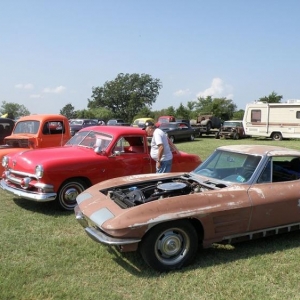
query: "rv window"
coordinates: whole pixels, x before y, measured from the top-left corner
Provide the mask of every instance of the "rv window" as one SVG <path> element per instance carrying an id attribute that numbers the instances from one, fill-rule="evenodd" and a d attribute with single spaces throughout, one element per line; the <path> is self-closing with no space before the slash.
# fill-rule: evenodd
<path id="1" fill-rule="evenodd" d="M 251 122 L 261 122 L 261 110 L 251 110 Z"/>
<path id="2" fill-rule="evenodd" d="M 296 118 L 299 119 L 300 119 L 300 111 L 297 111 L 296 114 Z"/>

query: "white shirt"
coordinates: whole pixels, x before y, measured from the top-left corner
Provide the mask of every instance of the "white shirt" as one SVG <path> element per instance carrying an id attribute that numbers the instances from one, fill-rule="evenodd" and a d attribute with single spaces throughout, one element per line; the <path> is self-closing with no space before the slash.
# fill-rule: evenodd
<path id="1" fill-rule="evenodd" d="M 160 145 L 162 144 L 164 148 L 164 150 L 163 154 L 161 158 L 162 161 L 167 161 L 172 159 L 173 157 L 172 153 L 170 149 L 168 140 L 167 136 L 161 129 L 157 128 L 156 128 L 153 133 L 153 136 L 151 142 L 151 150 L 150 154 L 152 159 L 156 161 L 158 160 L 158 145 Z"/>

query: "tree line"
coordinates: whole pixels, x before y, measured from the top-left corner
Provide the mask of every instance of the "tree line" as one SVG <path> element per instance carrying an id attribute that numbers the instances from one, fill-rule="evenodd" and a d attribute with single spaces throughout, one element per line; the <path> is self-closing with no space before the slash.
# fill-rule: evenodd
<path id="1" fill-rule="evenodd" d="M 221 98 L 213 98 L 212 96 L 202 97 L 198 97 L 197 100 L 188 101 L 186 105 L 181 104 L 177 108 L 171 106 L 154 112 L 151 108 L 156 101 L 160 90 L 163 86 L 160 80 L 147 74 L 128 74 L 120 73 L 114 80 L 105 82 L 103 86 L 93 87 L 91 96 L 87 101 L 87 108 L 82 110 L 76 110 L 74 106 L 70 103 L 66 104 L 60 111 L 60 114 L 64 115 L 69 119 L 83 118 L 107 120 L 116 118 L 120 118 L 130 123 L 137 118 L 150 117 L 156 120 L 159 116 L 166 115 L 173 115 L 178 118 L 187 119 L 197 119 L 197 116 L 204 114 L 212 114 L 224 120 L 235 119 L 243 119 L 244 109 L 237 110 L 237 106 L 232 100 L 225 97 Z M 12 119 L 16 119 L 22 116 L 31 114 L 25 106 L 20 104 L 3 101 L 0 110 L 0 114 L 8 117 Z M 272 103 L 280 103 L 283 97 L 273 91 L 270 95 L 257 99 L 261 101 Z"/>

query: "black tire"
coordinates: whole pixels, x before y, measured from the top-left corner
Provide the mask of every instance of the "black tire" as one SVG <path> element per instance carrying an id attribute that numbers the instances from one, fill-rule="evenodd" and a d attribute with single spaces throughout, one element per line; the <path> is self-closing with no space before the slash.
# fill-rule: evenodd
<path id="1" fill-rule="evenodd" d="M 221 133 L 217 132 L 215 134 L 215 139 L 220 139 L 220 134 Z"/>
<path id="2" fill-rule="evenodd" d="M 175 138 L 172 134 L 169 138 L 173 144 L 175 142 Z"/>
<path id="3" fill-rule="evenodd" d="M 282 134 L 279 132 L 276 132 L 272 133 L 272 139 L 275 141 L 281 141 L 282 139 Z"/>
<path id="4" fill-rule="evenodd" d="M 74 178 L 75 179 L 70 179 L 64 182 L 61 186 L 59 190 L 56 198 L 56 202 L 59 208 L 63 209 L 64 210 L 73 210 L 77 203 L 76 201 L 76 197 L 88 187 L 86 183 L 83 180 Z"/>
<path id="5" fill-rule="evenodd" d="M 206 128 L 206 132 L 209 133 L 210 132 L 212 127 L 210 122 L 208 122 Z"/>
<path id="6" fill-rule="evenodd" d="M 160 224 L 152 228 L 144 237 L 140 245 L 139 250 L 144 260 L 149 266 L 158 271 L 168 271 L 181 268 L 187 265 L 195 258 L 198 248 L 198 237 L 195 228 L 188 221 L 180 220 Z"/>
<path id="7" fill-rule="evenodd" d="M 194 133 L 193 135 L 192 133 L 189 139 L 190 141 L 194 141 L 195 139 Z"/>
<path id="8" fill-rule="evenodd" d="M 233 138 L 234 140 L 238 140 L 240 137 L 238 133 L 234 133 Z"/>

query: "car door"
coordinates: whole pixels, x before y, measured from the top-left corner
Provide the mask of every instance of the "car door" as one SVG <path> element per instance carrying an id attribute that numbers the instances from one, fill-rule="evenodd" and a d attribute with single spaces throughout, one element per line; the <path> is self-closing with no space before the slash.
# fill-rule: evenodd
<path id="1" fill-rule="evenodd" d="M 189 139 L 192 133 L 192 130 L 184 123 L 183 123 L 179 124 L 179 125 L 181 133 L 182 139 Z"/>
<path id="2" fill-rule="evenodd" d="M 276 182 L 276 167 L 273 160 L 270 159 L 257 183 L 253 184 L 248 190 L 248 194 L 253 206 L 250 227 L 250 231 L 261 230 L 259 229 L 276 227 L 294 223 L 300 222 L 300 180 L 291 180 L 282 173 L 279 177 L 280 181 Z M 265 180 L 259 180 L 265 175 L 267 175 Z"/>
<path id="3" fill-rule="evenodd" d="M 174 135 L 176 140 L 180 140 L 188 138 L 187 137 L 187 133 L 184 127 L 185 127 L 184 125 L 180 124 L 175 124 L 173 130 L 171 132 L 172 135 Z"/>
<path id="4" fill-rule="evenodd" d="M 111 164 L 110 172 L 112 175 L 112 177 L 116 177 L 128 175 L 133 175 L 151 173 L 155 172 L 155 165 L 151 158 L 149 153 L 146 139 L 142 136 L 138 138 L 143 141 L 143 144 L 138 144 L 139 152 L 130 152 L 126 150 L 133 145 L 128 143 L 128 139 L 133 137 L 123 136 L 117 140 L 115 144 L 112 149 L 111 155 L 109 156 Z"/>
<path id="5" fill-rule="evenodd" d="M 51 147 L 56 146 L 63 146 L 65 143 L 64 135 L 65 131 L 65 127 L 64 123 L 60 120 L 54 120 L 48 120 L 41 125 L 41 129 L 39 129 L 39 148 Z"/>

